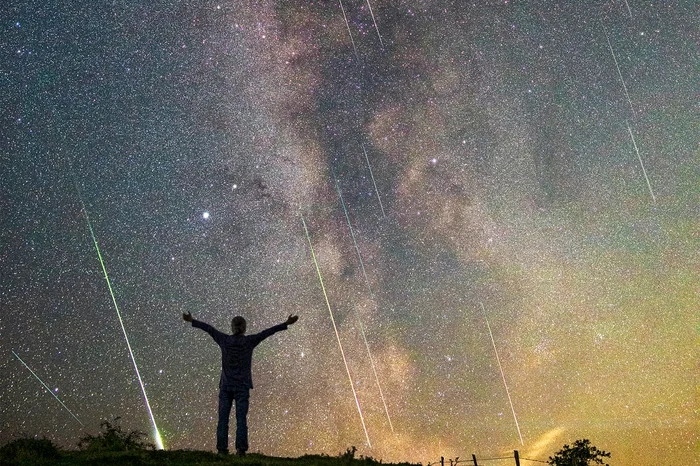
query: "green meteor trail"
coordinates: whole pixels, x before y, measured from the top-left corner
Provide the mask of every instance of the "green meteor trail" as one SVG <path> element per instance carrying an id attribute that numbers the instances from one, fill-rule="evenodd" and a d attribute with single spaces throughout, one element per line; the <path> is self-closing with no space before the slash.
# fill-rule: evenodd
<path id="1" fill-rule="evenodd" d="M 11 350 L 13 355 L 27 368 L 30 372 L 54 398 L 62 405 L 81 426 L 85 426 L 78 418 L 58 397 L 38 376 L 20 357 L 18 354 Z"/>
<path id="2" fill-rule="evenodd" d="M 322 278 L 320 269 L 314 251 L 306 223 L 302 213 L 301 218 L 312 256 L 320 283 L 330 316 L 337 340 L 342 357 L 347 373 L 358 411 L 363 429 L 365 434 L 368 446 L 371 448 L 371 444 L 363 415 L 355 388 L 344 351 L 341 342 L 339 334 L 331 308 Z"/>
<path id="3" fill-rule="evenodd" d="M 86 207 L 82 197 L 76 180 L 74 179 L 76 188 L 82 207 L 82 208 L 101 267 L 118 317 L 128 350 L 144 398 L 151 422 L 153 426 L 155 443 L 157 448 L 163 450 L 164 446 L 154 418 L 154 417 L 137 364 L 129 341 L 125 327 L 106 268 Z"/>

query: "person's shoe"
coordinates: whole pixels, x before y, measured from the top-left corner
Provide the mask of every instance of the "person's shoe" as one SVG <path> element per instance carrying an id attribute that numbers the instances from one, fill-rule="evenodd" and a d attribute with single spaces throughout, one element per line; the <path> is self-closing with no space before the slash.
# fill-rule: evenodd
<path id="1" fill-rule="evenodd" d="M 237 452 L 237 456 L 241 456 L 241 457 L 246 455 L 246 451 L 242 449 L 238 449 Z"/>
<path id="2" fill-rule="evenodd" d="M 227 456 L 229 454 L 228 450 L 219 450 L 217 454 L 220 456 Z"/>

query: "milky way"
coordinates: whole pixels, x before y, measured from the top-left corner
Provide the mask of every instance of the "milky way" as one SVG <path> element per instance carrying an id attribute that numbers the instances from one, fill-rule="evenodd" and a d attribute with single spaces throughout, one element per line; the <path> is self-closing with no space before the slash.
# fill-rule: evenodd
<path id="1" fill-rule="evenodd" d="M 2 9 L 0 53 L 1 196 L 0 271 L 0 443 L 27 432 L 73 448 L 84 432 L 97 433 L 100 421 L 120 416 L 123 427 L 153 434 L 150 418 L 85 219 L 76 182 L 88 212 L 165 448 L 214 450 L 220 351 L 207 335 L 182 322 L 183 311 L 226 331 L 234 314 L 245 316 L 253 333 L 298 314 L 299 322 L 256 348 L 250 418 L 250 449 L 270 455 L 336 454 L 354 445 L 360 454 L 393 461 L 500 455 L 518 449 L 525 458 L 545 460 L 564 445 L 582 437 L 612 453 L 611 464 L 689 464 L 697 441 L 697 164 L 698 156 L 697 9 L 693 2 L 554 2 L 373 0 L 303 1 L 36 2 L 27 0 Z M 54 398 L 18 361 L 13 351 L 53 390 Z M 327 296 L 327 304 L 310 247 L 312 243 Z"/>

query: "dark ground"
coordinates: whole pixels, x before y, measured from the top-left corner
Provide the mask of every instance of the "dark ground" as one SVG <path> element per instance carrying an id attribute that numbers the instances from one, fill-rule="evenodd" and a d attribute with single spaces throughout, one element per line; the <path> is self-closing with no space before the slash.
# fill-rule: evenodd
<path id="1" fill-rule="evenodd" d="M 285 458 L 271 457 L 259 454 L 250 454 L 244 457 L 230 456 L 220 456 L 210 452 L 182 450 L 168 451 L 159 451 L 143 449 L 132 451 L 68 451 L 56 449 L 50 442 L 32 439 L 23 439 L 8 444 L 0 448 L 0 465 L 36 466 L 43 465 L 134 465 L 138 466 L 163 465 L 173 466 L 186 465 L 218 465 L 233 464 L 240 465 L 303 466 L 343 466 L 347 465 L 368 466 L 383 464 L 380 460 L 369 458 L 355 458 L 352 449 L 335 456 L 306 455 L 298 458 Z M 410 466 L 409 462 L 400 464 Z"/>

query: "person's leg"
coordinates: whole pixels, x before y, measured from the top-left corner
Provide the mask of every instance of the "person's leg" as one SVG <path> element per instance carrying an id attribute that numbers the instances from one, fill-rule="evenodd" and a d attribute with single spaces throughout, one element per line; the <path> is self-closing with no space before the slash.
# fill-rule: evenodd
<path id="1" fill-rule="evenodd" d="M 219 453 L 228 453 L 228 443 L 229 421 L 230 413 L 233 401 L 233 392 L 229 390 L 221 389 L 219 393 L 218 419 L 217 432 L 217 449 Z"/>
<path id="2" fill-rule="evenodd" d="M 236 418 L 237 424 L 235 445 L 238 453 L 242 455 L 246 453 L 248 449 L 248 437 L 247 416 L 249 408 L 249 388 L 240 388 L 235 390 L 234 395 L 236 403 Z"/>

